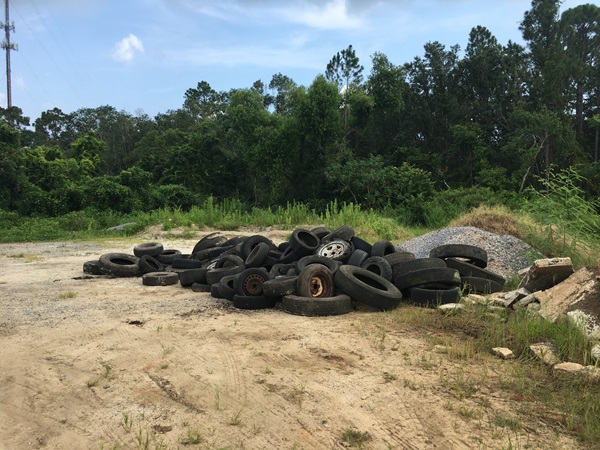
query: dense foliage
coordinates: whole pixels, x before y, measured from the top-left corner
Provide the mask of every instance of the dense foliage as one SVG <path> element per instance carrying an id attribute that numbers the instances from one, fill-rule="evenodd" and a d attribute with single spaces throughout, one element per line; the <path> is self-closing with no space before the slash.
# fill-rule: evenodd
<path id="1" fill-rule="evenodd" d="M 435 224 L 443 209 L 475 200 L 498 202 L 543 189 L 553 170 L 571 170 L 583 197 L 597 197 L 600 175 L 600 6 L 584 4 L 560 13 L 561 0 L 533 0 L 519 27 L 528 47 L 509 42 L 504 46 L 483 26 L 472 28 L 465 51 L 436 42 L 426 42 L 423 54 L 404 64 L 395 64 L 383 53 L 372 54 L 370 73 L 365 74 L 352 45 L 336 54 L 309 86 L 300 86 L 284 74 L 275 74 L 268 85 L 259 80 L 251 87 L 218 93 L 205 80 L 185 92 L 182 107 L 151 117 L 143 114 L 133 115 L 106 105 L 67 113 L 55 108 L 44 112 L 32 125 L 18 107 L 0 110 L 0 209 L 25 215 L 57 216 L 84 209 L 107 210 L 124 213 L 168 207 L 187 209 L 210 198 L 235 198 L 247 205 L 263 207 L 300 202 L 322 210 L 332 201 L 352 202 L 366 208 L 392 210 L 408 222 Z"/>

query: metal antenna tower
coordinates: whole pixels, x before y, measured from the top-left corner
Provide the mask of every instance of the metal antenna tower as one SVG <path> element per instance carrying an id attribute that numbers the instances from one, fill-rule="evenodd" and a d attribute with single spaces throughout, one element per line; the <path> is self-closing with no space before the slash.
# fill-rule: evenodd
<path id="1" fill-rule="evenodd" d="M 6 65 L 7 87 L 7 108 L 10 108 L 12 105 L 11 86 L 11 77 L 10 54 L 11 50 L 17 51 L 18 47 L 15 43 L 11 43 L 10 38 L 10 32 L 15 30 L 14 22 L 10 23 L 9 18 L 9 0 L 5 0 L 5 23 L 0 22 L 0 29 L 4 29 L 5 33 L 5 40 L 3 40 L 0 47 L 6 51 Z"/>

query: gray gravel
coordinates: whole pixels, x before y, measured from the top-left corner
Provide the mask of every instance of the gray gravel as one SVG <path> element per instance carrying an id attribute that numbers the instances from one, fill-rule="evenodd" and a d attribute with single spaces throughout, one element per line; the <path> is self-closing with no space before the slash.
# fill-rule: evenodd
<path id="1" fill-rule="evenodd" d="M 513 236 L 507 235 L 499 235 L 485 231 L 475 227 L 449 227 L 420 236 L 401 243 L 395 247 L 399 250 L 413 252 L 418 259 L 428 257 L 431 249 L 444 244 L 465 244 L 477 246 L 486 250 L 488 254 L 488 269 L 502 275 L 507 278 L 516 274 L 519 270 L 529 267 L 533 260 L 545 257 L 527 243 Z"/>

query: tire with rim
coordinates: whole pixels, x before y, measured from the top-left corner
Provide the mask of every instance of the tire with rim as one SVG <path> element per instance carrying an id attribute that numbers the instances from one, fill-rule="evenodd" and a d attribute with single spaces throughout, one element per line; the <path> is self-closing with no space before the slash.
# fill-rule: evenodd
<path id="1" fill-rule="evenodd" d="M 135 256 L 140 257 L 146 255 L 155 257 L 155 256 L 159 255 L 163 252 L 164 248 L 162 243 L 158 242 L 148 242 L 146 243 L 138 244 L 133 247 L 133 252 Z"/>
<path id="2" fill-rule="evenodd" d="M 353 245 L 348 241 L 340 239 L 335 239 L 320 245 L 317 250 L 315 254 L 320 256 L 324 256 L 333 260 L 338 261 L 345 263 L 348 259 L 354 250 Z"/>
<path id="3" fill-rule="evenodd" d="M 325 266 L 321 264 L 310 264 L 303 269 L 298 276 L 296 290 L 298 296 L 305 297 L 310 297 L 317 298 L 334 296 L 334 285 L 333 276 L 330 270 Z"/>
<path id="4" fill-rule="evenodd" d="M 392 281 L 393 271 L 391 266 L 387 260 L 383 257 L 375 256 L 371 256 L 364 261 L 361 265 L 361 267 L 374 273 L 389 281 Z"/>
<path id="5" fill-rule="evenodd" d="M 118 277 L 132 277 L 140 275 L 139 258 L 133 255 L 121 253 L 110 253 L 100 256 L 99 261 L 106 272 L 111 275 Z"/>
<path id="6" fill-rule="evenodd" d="M 241 272 L 236 283 L 236 294 L 243 296 L 263 296 L 263 289 L 262 287 L 264 282 L 272 278 L 269 272 L 263 268 L 248 268 Z"/>
<path id="7" fill-rule="evenodd" d="M 470 263 L 453 258 L 449 258 L 445 260 L 446 265 L 459 271 L 460 275 L 464 277 L 473 277 L 489 279 L 494 281 L 504 287 L 506 280 L 503 276 L 488 269 L 478 267 Z"/>
<path id="8" fill-rule="evenodd" d="M 489 279 L 474 277 L 461 277 L 461 285 L 464 291 L 468 293 L 482 294 L 486 295 L 501 291 L 502 287 L 499 283 Z"/>
<path id="9" fill-rule="evenodd" d="M 233 297 L 233 306 L 239 309 L 254 310 L 267 309 L 275 307 L 276 303 L 276 299 L 267 297 L 263 295 L 259 296 L 247 296 L 236 294 Z"/>
<path id="10" fill-rule="evenodd" d="M 324 256 L 316 255 L 310 255 L 304 257 L 297 261 L 296 266 L 296 273 L 298 274 L 304 270 L 308 266 L 312 264 L 320 264 L 324 265 L 328 267 L 332 274 L 336 274 L 335 273 L 341 264 L 341 262 L 328 258 Z"/>
<path id="11" fill-rule="evenodd" d="M 481 268 L 486 268 L 488 261 L 488 256 L 486 250 L 476 246 L 465 244 L 446 244 L 433 248 L 430 252 L 430 257 L 435 257 L 444 259 L 449 258 L 461 258 L 474 265 Z"/>
<path id="12" fill-rule="evenodd" d="M 282 310 L 290 314 L 306 316 L 333 316 L 346 314 L 353 311 L 352 302 L 351 297 L 345 294 L 341 294 L 333 297 L 321 297 L 323 298 L 303 297 L 291 294 L 283 296 L 281 304 Z"/>
<path id="13" fill-rule="evenodd" d="M 142 278 L 143 285 L 150 286 L 165 286 L 174 285 L 178 283 L 179 277 L 177 273 L 171 272 L 150 272 L 143 275 Z"/>
<path id="14" fill-rule="evenodd" d="M 450 287 L 460 286 L 461 282 L 460 275 L 457 270 L 448 268 L 427 268 L 404 273 L 394 279 L 394 285 L 404 293 L 415 287 L 446 286 Z"/>
<path id="15" fill-rule="evenodd" d="M 320 244 L 320 240 L 315 234 L 310 231 L 306 229 L 298 228 L 293 231 L 291 236 L 289 240 L 291 246 L 295 253 L 301 257 L 314 254 L 314 253 Z"/>
<path id="16" fill-rule="evenodd" d="M 413 304 L 424 307 L 433 308 L 443 304 L 452 303 L 457 303 L 460 299 L 460 289 L 457 287 L 446 289 L 438 289 L 416 288 L 412 288 L 410 291 L 410 299 Z"/>
<path id="17" fill-rule="evenodd" d="M 364 303 L 381 310 L 390 310 L 396 308 L 399 304 L 402 297 L 400 290 L 389 281 L 365 269 L 354 266 L 344 265 L 339 268 L 334 279 L 335 285 L 341 292 L 350 296 L 353 300 Z"/>
<path id="18" fill-rule="evenodd" d="M 148 255 L 144 255 L 139 259 L 138 263 L 140 268 L 140 272 L 143 274 L 153 272 L 164 272 L 164 268 L 163 264 L 153 257 Z"/>

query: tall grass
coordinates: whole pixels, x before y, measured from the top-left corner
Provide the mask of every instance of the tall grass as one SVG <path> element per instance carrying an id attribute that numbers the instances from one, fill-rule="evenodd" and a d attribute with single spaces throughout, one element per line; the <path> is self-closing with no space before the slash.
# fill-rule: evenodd
<path id="1" fill-rule="evenodd" d="M 138 232 L 148 226 L 161 224 L 164 230 L 170 230 L 177 227 L 186 227 L 200 230 L 206 229 L 232 230 L 246 227 L 292 229 L 301 226 L 323 225 L 334 229 L 344 224 L 350 224 L 360 235 L 372 240 L 397 240 L 404 236 L 402 229 L 396 221 L 372 210 L 364 210 L 358 204 L 330 202 L 323 211 L 317 211 L 301 203 L 288 203 L 287 205 L 264 209 L 246 206 L 236 198 L 218 201 L 209 196 L 201 205 L 192 207 L 188 212 L 177 209 L 161 209 L 149 212 L 140 212 L 129 214 L 121 214 L 108 211 L 100 211 L 88 210 L 70 213 L 64 216 L 55 218 L 38 218 L 24 217 L 12 212 L 0 211 L 0 242 L 13 242 L 95 238 L 130 235 Z M 107 231 L 107 228 L 125 223 L 135 223 L 118 231 Z"/>

